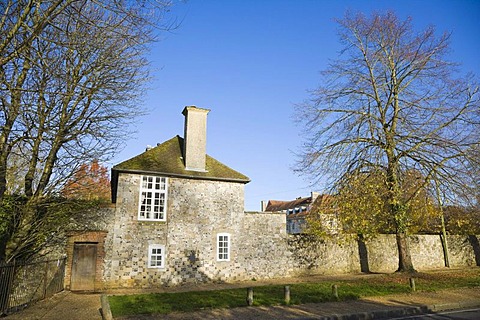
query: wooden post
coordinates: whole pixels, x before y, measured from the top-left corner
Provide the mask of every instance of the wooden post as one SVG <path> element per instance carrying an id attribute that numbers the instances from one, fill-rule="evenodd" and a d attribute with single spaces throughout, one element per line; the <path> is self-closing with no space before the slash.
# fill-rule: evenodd
<path id="1" fill-rule="evenodd" d="M 48 272 L 48 261 L 45 261 L 44 273 L 43 280 L 43 297 L 41 298 L 45 299 L 47 296 L 48 277 L 47 279 Z"/>
<path id="2" fill-rule="evenodd" d="M 409 278 L 410 288 L 411 286 L 412 291 L 416 291 L 415 282 L 414 278 L 412 277 L 413 278 Z"/>
<path id="3" fill-rule="evenodd" d="M 253 288 L 247 288 L 247 304 L 248 306 L 252 306 L 253 304 Z"/>
<path id="4" fill-rule="evenodd" d="M 333 296 L 337 299 L 339 298 L 338 295 L 338 287 L 335 283 L 333 286 L 332 284 L 332 292 Z"/>
<path id="5" fill-rule="evenodd" d="M 285 286 L 284 289 L 284 296 L 285 304 L 290 304 L 290 286 Z"/>
<path id="6" fill-rule="evenodd" d="M 102 319 L 105 320 L 113 320 L 113 318 L 110 306 L 108 299 L 108 296 L 104 294 L 102 294 L 100 298 L 101 306 Z"/>

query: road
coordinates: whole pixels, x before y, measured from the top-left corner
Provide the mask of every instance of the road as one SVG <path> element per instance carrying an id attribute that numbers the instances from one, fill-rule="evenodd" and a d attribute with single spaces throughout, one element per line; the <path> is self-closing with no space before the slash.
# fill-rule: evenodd
<path id="1" fill-rule="evenodd" d="M 392 320 L 441 320 L 476 320 L 480 319 L 480 308 L 473 309 L 464 309 L 448 311 L 440 312 L 431 314 L 403 317 L 391 319 Z"/>

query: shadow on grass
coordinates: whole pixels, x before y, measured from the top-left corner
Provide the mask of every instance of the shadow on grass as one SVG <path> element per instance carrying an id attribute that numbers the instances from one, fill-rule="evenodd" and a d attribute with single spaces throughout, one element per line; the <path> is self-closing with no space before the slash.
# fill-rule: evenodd
<path id="1" fill-rule="evenodd" d="M 358 277 L 354 279 L 332 280 L 313 282 L 301 282 L 289 284 L 257 286 L 253 286 L 254 296 L 253 306 L 281 306 L 285 304 L 284 297 L 284 285 L 290 285 L 290 305 L 300 308 L 306 304 L 313 304 L 327 302 L 350 301 L 373 296 L 377 297 L 394 294 L 411 293 L 409 282 L 411 274 L 394 274 L 383 274 L 367 277 Z M 127 317 L 133 315 L 157 314 L 162 315 L 178 312 L 197 312 L 201 310 L 210 310 L 213 314 L 215 308 L 223 310 L 247 306 L 247 287 L 231 289 L 161 293 L 111 296 L 109 300 L 114 317 Z M 465 287 L 477 287 L 480 280 L 480 268 L 437 272 L 420 272 L 415 274 L 416 285 L 417 291 L 430 292 L 443 289 Z M 332 294 L 332 285 L 338 286 L 338 299 Z M 155 315 L 150 318 L 155 320 Z"/>
<path id="2" fill-rule="evenodd" d="M 173 312 L 191 312 L 201 310 L 223 308 L 229 309 L 246 306 L 247 288 L 210 291 L 181 292 L 110 296 L 109 301 L 114 317 L 125 316 L 135 314 L 167 314 Z M 385 294 L 385 284 L 372 285 L 364 284 L 359 286 L 346 283 L 340 284 L 338 292 L 338 299 L 333 295 L 331 287 L 333 283 L 303 283 L 290 285 L 291 295 L 290 305 L 327 302 L 356 300 L 365 295 L 380 295 Z M 254 299 L 253 306 L 273 306 L 284 305 L 284 285 L 272 285 L 254 288 Z M 388 288 L 388 293 L 402 293 L 410 291 L 407 286 L 392 285 Z"/>

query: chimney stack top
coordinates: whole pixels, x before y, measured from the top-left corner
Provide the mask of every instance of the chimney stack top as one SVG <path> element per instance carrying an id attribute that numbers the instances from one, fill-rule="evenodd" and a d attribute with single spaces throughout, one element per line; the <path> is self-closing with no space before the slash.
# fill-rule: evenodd
<path id="1" fill-rule="evenodd" d="M 206 131 L 207 115 L 210 110 L 208 109 L 197 108 L 196 106 L 186 106 L 182 112 L 185 117 L 184 138 L 184 146 L 183 155 L 186 170 L 199 171 L 203 172 L 206 171 Z"/>

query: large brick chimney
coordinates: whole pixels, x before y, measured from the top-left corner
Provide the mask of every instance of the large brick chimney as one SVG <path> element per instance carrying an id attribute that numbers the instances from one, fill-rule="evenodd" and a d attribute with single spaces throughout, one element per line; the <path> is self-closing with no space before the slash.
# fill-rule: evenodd
<path id="1" fill-rule="evenodd" d="M 184 136 L 184 148 L 183 153 L 185 166 L 186 170 L 199 171 L 206 171 L 206 129 L 207 115 L 210 110 L 206 109 L 198 108 L 194 106 L 186 106 L 182 113 L 185 117 Z"/>

